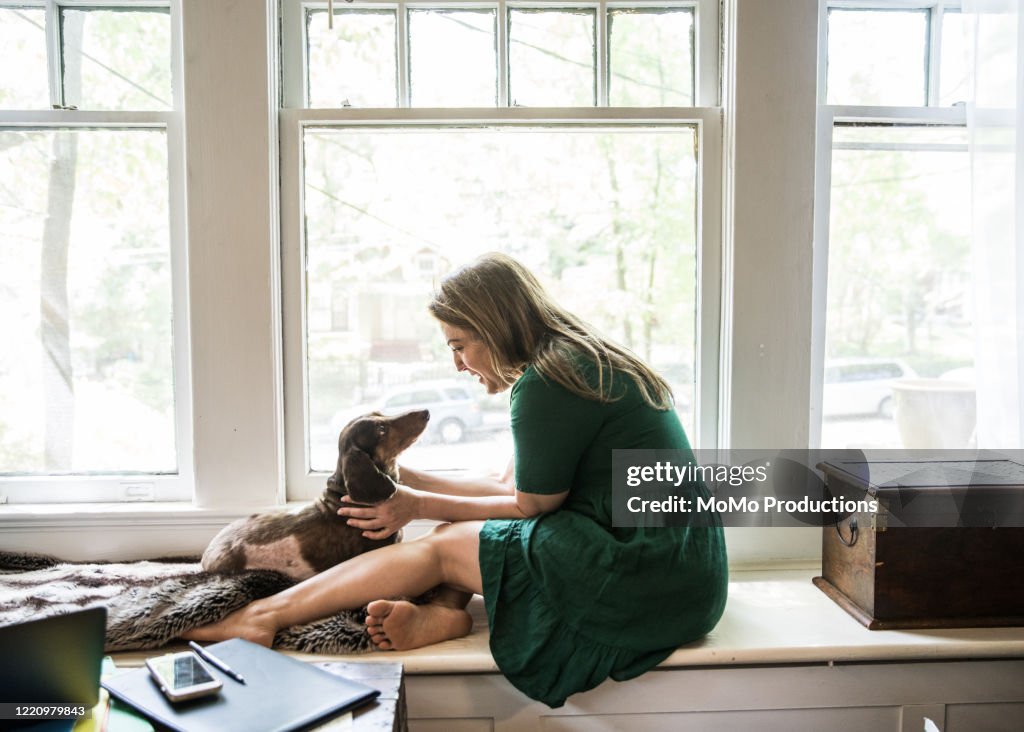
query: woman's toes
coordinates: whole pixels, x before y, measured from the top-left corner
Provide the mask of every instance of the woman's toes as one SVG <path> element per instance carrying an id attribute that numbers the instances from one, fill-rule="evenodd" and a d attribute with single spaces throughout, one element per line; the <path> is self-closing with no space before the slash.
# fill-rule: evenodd
<path id="1" fill-rule="evenodd" d="M 372 643 L 380 650 L 390 650 L 392 646 L 391 642 L 386 633 L 382 632 L 371 634 L 370 638 Z"/>
<path id="2" fill-rule="evenodd" d="M 367 624 L 371 617 L 377 621 L 375 624 L 381 624 L 386 617 L 390 614 L 396 602 L 388 600 L 378 600 L 370 603 L 367 607 Z"/>
<path id="3" fill-rule="evenodd" d="M 379 600 L 370 603 L 367 607 L 367 617 L 365 623 L 372 642 L 379 650 L 391 650 L 393 645 L 384 629 L 384 621 L 392 612 L 394 605 L 394 601 Z"/>

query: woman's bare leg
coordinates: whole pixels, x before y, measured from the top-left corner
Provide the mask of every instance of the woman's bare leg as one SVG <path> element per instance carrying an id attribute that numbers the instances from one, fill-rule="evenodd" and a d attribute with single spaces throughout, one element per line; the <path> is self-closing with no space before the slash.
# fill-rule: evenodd
<path id="1" fill-rule="evenodd" d="M 466 593 L 483 592 L 478 556 L 479 534 L 483 522 L 474 521 L 447 525 L 419 540 L 391 545 L 360 555 L 273 596 L 255 601 L 217 623 L 189 631 L 182 637 L 195 640 L 223 640 L 238 636 L 270 647 L 277 630 L 329 616 L 346 609 L 357 609 L 378 598 L 419 595 L 442 584 Z M 447 622 L 441 630 L 446 633 L 469 632 L 462 622 Z"/>

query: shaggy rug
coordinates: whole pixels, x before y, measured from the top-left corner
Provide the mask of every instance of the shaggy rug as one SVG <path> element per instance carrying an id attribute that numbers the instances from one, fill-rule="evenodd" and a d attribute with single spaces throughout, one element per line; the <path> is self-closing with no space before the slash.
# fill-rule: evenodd
<path id="1" fill-rule="evenodd" d="M 72 563 L 41 555 L 17 554 L 0 551 L 0 626 L 100 605 L 108 607 L 106 651 L 110 652 L 159 648 L 189 629 L 214 622 L 252 601 L 273 594 L 295 584 L 289 578 L 271 571 L 254 570 L 228 576 L 204 572 L 196 559 L 175 559 L 118 563 Z M 364 652 L 373 649 L 364 627 L 365 612 L 343 612 L 325 619 L 284 629 L 275 636 L 274 648 L 317 653 L 343 654 Z"/>

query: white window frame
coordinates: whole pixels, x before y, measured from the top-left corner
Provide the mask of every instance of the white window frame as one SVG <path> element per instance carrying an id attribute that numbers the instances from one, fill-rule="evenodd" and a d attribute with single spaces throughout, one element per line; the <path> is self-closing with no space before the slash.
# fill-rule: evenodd
<path id="1" fill-rule="evenodd" d="M 816 125 L 816 150 L 813 290 L 809 430 L 811 449 L 818 449 L 821 444 L 822 412 L 823 404 L 830 216 L 831 198 L 831 166 L 833 151 L 833 132 L 836 125 L 845 123 L 967 126 L 967 106 L 940 107 L 934 105 L 938 97 L 941 62 L 941 33 L 942 15 L 948 9 L 960 10 L 960 0 L 886 0 L 819 0 L 819 14 L 818 111 Z M 828 13 L 830 9 L 899 10 L 930 10 L 930 18 L 926 73 L 927 106 L 919 107 L 826 105 L 827 93 Z M 855 149 L 867 149 L 870 145 L 857 145 Z"/>
<path id="2" fill-rule="evenodd" d="M 399 43 L 397 50 L 398 90 L 398 108 L 409 108 L 410 98 L 407 10 L 427 8 L 448 9 L 497 9 L 497 107 L 508 107 L 508 10 L 526 8 L 574 9 L 579 8 L 596 9 L 595 42 L 597 89 L 597 107 L 606 107 L 608 98 L 607 10 L 624 8 L 653 9 L 677 8 L 694 10 L 694 99 L 696 107 L 714 107 L 720 104 L 719 70 L 721 47 L 719 41 L 720 16 L 718 0 L 639 0 L 635 2 L 620 0 L 598 0 L 590 2 L 575 0 L 491 0 L 439 0 L 435 2 L 420 0 L 357 0 L 334 5 L 336 9 L 396 9 Z M 310 9 L 327 10 L 327 0 L 281 0 L 281 51 L 283 108 L 306 108 L 307 63 L 303 32 L 306 11 Z"/>
<path id="3" fill-rule="evenodd" d="M 693 445 L 711 449 L 718 445 L 722 284 L 722 111 L 718 104 L 718 3 L 705 0 L 693 2 L 515 2 L 503 0 L 485 5 L 498 8 L 499 107 L 488 108 L 425 109 L 408 107 L 408 69 L 401 69 L 406 55 L 399 46 L 399 108 L 382 109 L 305 109 L 304 13 L 307 8 L 326 9 L 327 3 L 282 0 L 282 68 L 284 109 L 280 112 L 282 285 L 284 339 L 286 484 L 288 500 L 306 500 L 322 493 L 326 472 L 313 472 L 309 466 L 305 337 L 306 329 L 305 252 L 302 191 L 302 136 L 306 126 L 372 127 L 377 126 L 442 127 L 462 126 L 487 127 L 503 126 L 538 127 L 581 126 L 608 127 L 695 126 L 697 133 L 698 182 L 697 233 L 697 319 L 695 336 L 696 424 Z M 507 25 L 501 21 L 508 9 L 522 7 L 597 8 L 597 102 L 607 101 L 607 73 L 604 19 L 609 8 L 626 7 L 648 8 L 687 7 L 694 8 L 695 99 L 704 106 L 652 108 L 648 107 L 615 108 L 604 106 L 561 108 L 508 107 L 507 102 Z M 347 3 L 342 7 L 390 7 L 399 9 L 398 35 L 405 38 L 405 9 L 416 7 L 484 7 L 485 3 L 448 1 L 437 4 L 367 0 L 359 3 Z"/>
<path id="4" fill-rule="evenodd" d="M 114 472 L 96 475 L 0 476 L 0 503 L 21 504 L 153 501 L 186 501 L 191 498 L 194 485 L 192 438 L 192 409 L 188 322 L 187 255 L 185 245 L 185 191 L 183 115 L 181 0 L 0 0 L 0 7 L 27 7 L 45 9 L 47 16 L 47 53 L 51 105 L 61 105 L 60 40 L 56 20 L 63 8 L 169 8 L 171 28 L 171 68 L 173 109 L 169 111 L 85 111 L 65 109 L 37 110 L 0 110 L 0 129 L 160 129 L 166 132 L 168 160 L 170 257 L 172 284 L 172 305 L 173 389 L 177 470 L 173 473 Z"/>

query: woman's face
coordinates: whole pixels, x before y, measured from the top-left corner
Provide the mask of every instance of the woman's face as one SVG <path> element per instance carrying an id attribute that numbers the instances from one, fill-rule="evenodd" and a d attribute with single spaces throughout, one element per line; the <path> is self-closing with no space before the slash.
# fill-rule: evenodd
<path id="1" fill-rule="evenodd" d="M 469 331 L 442 323 L 441 327 L 447 343 L 452 350 L 455 367 L 459 372 L 466 371 L 475 376 L 486 389 L 488 393 L 493 394 L 503 391 L 506 387 L 497 377 L 491 365 L 489 350 L 486 345 Z"/>

